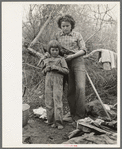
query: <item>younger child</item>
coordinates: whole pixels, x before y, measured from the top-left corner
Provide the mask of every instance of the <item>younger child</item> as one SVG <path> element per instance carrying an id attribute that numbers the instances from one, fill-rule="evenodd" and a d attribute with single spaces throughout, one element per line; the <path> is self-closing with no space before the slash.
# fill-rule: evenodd
<path id="1" fill-rule="evenodd" d="M 45 59 L 41 62 L 42 66 L 43 73 L 46 75 L 45 80 L 45 103 L 47 112 L 47 116 L 48 124 L 52 125 L 50 126 L 53 127 L 58 127 L 58 129 L 63 129 L 63 105 L 62 101 L 63 89 L 63 77 L 64 75 L 69 73 L 66 61 L 65 60 L 63 57 L 59 56 L 60 49 L 60 45 L 59 45 L 58 41 L 54 40 L 51 40 L 48 45 L 48 51 L 50 55 L 51 56 Z"/>

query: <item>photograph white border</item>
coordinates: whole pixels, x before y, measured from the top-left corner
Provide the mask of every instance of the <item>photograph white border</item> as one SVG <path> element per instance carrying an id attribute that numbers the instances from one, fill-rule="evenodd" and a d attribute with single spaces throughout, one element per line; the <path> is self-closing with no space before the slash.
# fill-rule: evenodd
<path id="1" fill-rule="evenodd" d="M 61 147 L 76 147 L 76 146 L 65 144 L 22 144 L 22 5 L 26 3 L 26 4 L 35 3 L 39 4 L 48 3 L 54 3 L 60 4 L 58 3 L 67 4 L 75 4 L 77 3 L 82 4 L 107 3 L 113 3 L 118 5 L 118 38 L 118 71 L 118 87 L 117 91 L 118 97 L 117 99 L 118 105 L 120 104 L 120 2 L 113 1 L 111 2 L 104 1 L 98 2 L 92 2 L 88 1 L 90 2 L 2 2 L 2 147 L 10 147 L 8 148 L 17 147 L 23 147 L 21 148 L 28 147 Z M 113 145 L 94 145 L 88 144 L 90 145 L 77 144 L 77 147 L 81 147 L 88 148 L 86 147 L 95 148 L 107 147 L 111 148 L 120 147 L 120 105 L 118 108 L 118 135 L 117 144 Z"/>

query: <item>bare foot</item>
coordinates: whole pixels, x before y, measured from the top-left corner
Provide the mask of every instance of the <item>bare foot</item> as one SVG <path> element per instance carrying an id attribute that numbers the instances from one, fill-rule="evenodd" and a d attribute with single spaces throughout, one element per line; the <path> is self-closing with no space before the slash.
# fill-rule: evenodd
<path id="1" fill-rule="evenodd" d="M 52 124 L 51 126 L 52 128 L 56 128 L 56 124 Z"/>

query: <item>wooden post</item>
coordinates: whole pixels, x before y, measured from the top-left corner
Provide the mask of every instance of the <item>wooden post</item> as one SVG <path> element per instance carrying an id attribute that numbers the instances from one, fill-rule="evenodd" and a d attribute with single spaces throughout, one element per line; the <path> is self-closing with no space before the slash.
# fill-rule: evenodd
<path id="1" fill-rule="evenodd" d="M 41 28 L 39 32 L 35 38 L 30 44 L 28 50 L 32 52 L 34 54 L 40 57 L 41 57 L 37 65 L 38 67 L 40 63 L 44 54 L 43 48 L 42 51 L 43 54 L 40 53 L 35 51 L 35 50 L 31 48 L 39 39 L 44 29 L 50 21 L 52 16 L 52 11 L 49 16 L 49 17 Z"/>
<path id="2" fill-rule="evenodd" d="M 35 38 L 30 44 L 30 47 L 34 45 L 39 39 L 44 29 L 50 21 L 52 16 L 51 17 L 52 11 L 50 15 L 49 16 L 49 17 L 41 28 L 39 32 Z"/>
<path id="3" fill-rule="evenodd" d="M 39 52 L 37 52 L 33 49 L 29 47 L 28 50 L 35 55 L 39 57 L 42 57 L 44 55 Z"/>

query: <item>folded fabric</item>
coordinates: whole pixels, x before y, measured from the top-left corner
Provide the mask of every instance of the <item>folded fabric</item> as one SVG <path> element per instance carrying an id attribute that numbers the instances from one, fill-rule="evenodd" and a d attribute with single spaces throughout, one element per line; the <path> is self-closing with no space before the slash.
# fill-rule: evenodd
<path id="1" fill-rule="evenodd" d="M 38 118 L 44 119 L 48 118 L 47 117 L 46 109 L 42 108 L 44 107 L 40 107 L 36 109 L 33 109 L 34 114 L 41 116 Z"/>
<path id="2" fill-rule="evenodd" d="M 95 135 L 94 132 L 90 132 L 92 133 L 85 133 L 84 135 L 72 138 L 67 141 L 62 143 L 63 144 L 96 144 L 94 145 L 99 144 L 99 145 L 103 144 L 108 144 L 106 145 L 110 144 L 114 144 L 113 145 L 117 144 L 117 137 L 116 133 L 114 134 L 109 134 Z"/>
<path id="3" fill-rule="evenodd" d="M 99 55 L 102 57 L 99 58 L 99 62 L 102 62 L 103 66 L 103 69 L 108 70 L 110 70 L 117 67 L 117 53 L 114 52 L 107 49 L 96 49 L 98 50 L 93 50 L 92 52 L 85 56 L 83 57 L 86 58 L 93 55 L 94 53 L 98 52 L 102 53 Z"/>
<path id="4" fill-rule="evenodd" d="M 101 55 L 101 61 L 102 63 L 106 62 L 110 62 L 111 64 L 111 56 L 109 50 L 105 49 L 102 49 L 101 52 L 102 52 Z"/>
<path id="5" fill-rule="evenodd" d="M 104 62 L 105 63 L 102 63 L 104 71 L 105 70 L 111 70 L 111 63 L 109 62 Z"/>
<path id="6" fill-rule="evenodd" d="M 103 50 L 105 49 L 102 50 L 101 61 L 103 63 L 110 62 L 111 66 L 111 70 L 112 69 L 117 67 L 117 54 L 115 52 L 108 50 Z"/>
<path id="7" fill-rule="evenodd" d="M 114 52 L 107 49 L 96 49 L 98 50 L 93 50 L 95 51 L 91 52 L 92 54 L 91 55 L 96 52 L 101 52 L 101 56 L 99 60 L 99 62 L 106 63 L 108 63 L 110 65 L 110 69 L 105 67 L 105 68 L 109 70 L 117 67 L 117 53 Z"/>
<path id="8" fill-rule="evenodd" d="M 117 66 L 117 54 L 112 51 L 109 51 L 111 59 L 111 68 L 116 68 Z"/>

